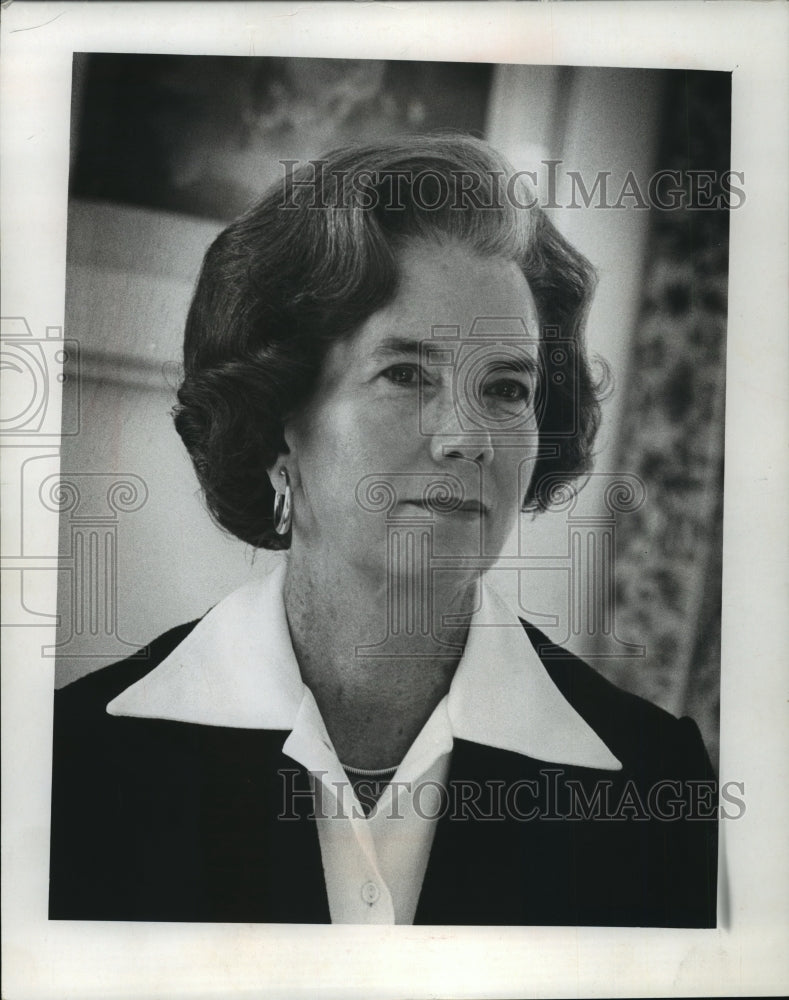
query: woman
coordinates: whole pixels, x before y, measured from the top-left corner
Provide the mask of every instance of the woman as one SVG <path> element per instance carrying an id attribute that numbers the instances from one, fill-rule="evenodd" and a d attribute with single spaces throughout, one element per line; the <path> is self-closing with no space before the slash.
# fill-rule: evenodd
<path id="1" fill-rule="evenodd" d="M 294 172 L 217 238 L 205 258 L 186 326 L 184 378 L 174 418 L 217 523 L 255 547 L 289 550 L 266 576 L 223 600 L 200 621 L 173 630 L 152 643 L 146 655 L 97 672 L 60 692 L 56 712 L 50 915 L 70 918 L 398 923 L 670 925 L 715 926 L 716 831 L 708 762 L 697 728 L 615 688 L 514 615 L 480 573 L 497 559 L 522 510 L 543 511 L 557 491 L 588 469 L 599 416 L 598 394 L 584 354 L 583 324 L 594 279 L 590 266 L 556 231 L 512 169 L 484 143 L 467 137 L 427 136 L 342 151 Z"/>

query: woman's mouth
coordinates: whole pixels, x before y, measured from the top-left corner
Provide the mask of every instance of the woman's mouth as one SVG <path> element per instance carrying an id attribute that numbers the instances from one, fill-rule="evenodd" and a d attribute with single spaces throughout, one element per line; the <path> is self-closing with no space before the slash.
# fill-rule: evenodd
<path id="1" fill-rule="evenodd" d="M 443 496 L 426 499 L 422 498 L 403 501 L 403 505 L 416 507 L 432 514 L 448 515 L 446 514 L 463 515 L 478 517 L 489 513 L 490 509 L 487 505 L 477 500 L 469 499 L 464 499 L 458 496 Z"/>

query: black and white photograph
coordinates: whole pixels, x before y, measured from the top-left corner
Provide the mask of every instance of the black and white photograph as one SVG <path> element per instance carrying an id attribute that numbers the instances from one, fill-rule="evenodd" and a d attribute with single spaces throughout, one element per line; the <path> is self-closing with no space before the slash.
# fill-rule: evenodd
<path id="1" fill-rule="evenodd" d="M 78 919 L 715 927 L 718 790 L 708 748 L 717 748 L 728 217 L 744 200 L 743 177 L 730 169 L 729 74 L 409 62 L 78 54 L 75 59 L 65 332 L 79 347 L 65 367 L 64 412 L 79 429 L 62 448 L 60 477 L 44 485 L 44 496 L 63 508 L 55 737 L 50 917 Z M 240 586 L 221 594 L 218 569 L 235 557 Z M 93 669 L 130 643 L 144 648 L 103 669 Z M 585 142 L 591 131 L 608 136 L 604 151 Z M 608 312 L 594 313 L 595 285 Z"/>
<path id="2" fill-rule="evenodd" d="M 235 989 L 251 974 L 280 995 L 384 995 L 388 967 L 343 981 L 338 968 L 309 990 L 307 969 L 292 971 L 308 941 L 380 955 L 434 941 L 508 956 L 459 992 L 448 950 L 427 983 L 415 977 L 409 995 L 500 995 L 514 979 L 528 995 L 598 995 L 610 986 L 545 968 L 529 986 L 519 945 L 558 956 L 573 938 L 585 951 L 660 942 L 631 982 L 653 983 L 660 946 L 685 968 L 685 941 L 707 942 L 712 955 L 746 912 L 737 878 L 766 794 L 736 749 L 745 730 L 777 748 L 767 706 L 745 721 L 732 700 L 748 676 L 729 681 L 732 617 L 758 672 L 766 631 L 735 608 L 728 580 L 748 574 L 742 503 L 744 429 L 732 419 L 748 359 L 742 334 L 740 219 L 753 209 L 751 161 L 739 156 L 737 74 L 724 59 L 583 59 L 571 45 L 549 60 L 532 46 L 428 49 L 299 40 L 277 24 L 276 43 L 205 47 L 162 43 L 66 45 L 61 59 L 59 213 L 60 316 L 44 323 L 6 297 L 2 316 L 4 396 L 4 642 L 21 635 L 39 654 L 35 694 L 51 723 L 34 792 L 41 812 L 33 910 L 52 940 L 111 942 L 106 954 L 181 946 L 245 952 Z M 710 996 L 730 990 L 705 958 L 677 994 L 706 980 Z M 106 995 L 153 995 L 172 979 L 114 982 Z M 182 995 L 224 995 L 221 976 L 198 979 L 198 962 Z M 451 6 L 470 32 L 480 8 L 516 17 L 510 5 Z M 328 30 L 358 4 L 305 11 Z M 770 858 L 778 884 L 786 853 Z"/>

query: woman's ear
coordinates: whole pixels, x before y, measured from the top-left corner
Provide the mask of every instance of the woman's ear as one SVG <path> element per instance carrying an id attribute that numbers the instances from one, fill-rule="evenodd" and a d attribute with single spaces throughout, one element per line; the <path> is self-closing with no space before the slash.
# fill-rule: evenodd
<path id="1" fill-rule="evenodd" d="M 292 447 L 283 434 L 282 441 L 282 449 L 279 453 L 273 465 L 267 469 L 267 474 L 274 490 L 278 493 L 284 493 L 286 482 L 293 487 L 297 484 L 299 480 L 297 455 Z"/>
<path id="2" fill-rule="evenodd" d="M 286 482 L 292 483 L 293 479 L 289 462 L 291 456 L 287 455 L 279 455 L 274 465 L 267 469 L 267 473 L 272 487 L 276 493 L 284 493 Z"/>
<path id="3" fill-rule="evenodd" d="M 278 493 L 284 493 L 286 480 L 283 470 L 287 475 L 287 481 L 292 488 L 296 488 L 300 482 L 297 442 L 298 438 L 297 430 L 286 417 L 283 423 L 279 446 L 280 450 L 274 463 L 267 471 L 273 489 Z"/>
<path id="4" fill-rule="evenodd" d="M 294 458 L 289 445 L 285 437 L 284 426 L 280 436 L 279 451 L 274 462 L 266 471 L 272 487 L 276 493 L 283 493 L 285 489 L 285 477 L 282 473 L 283 468 L 287 473 L 288 479 L 291 483 L 293 478 L 292 471 L 292 467 L 294 463 Z"/>

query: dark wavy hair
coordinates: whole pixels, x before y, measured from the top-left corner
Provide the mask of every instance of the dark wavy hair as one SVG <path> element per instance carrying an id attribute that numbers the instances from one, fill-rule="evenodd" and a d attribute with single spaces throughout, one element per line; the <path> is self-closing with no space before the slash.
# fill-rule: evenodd
<path id="1" fill-rule="evenodd" d="M 589 262 L 563 238 L 538 206 L 533 192 L 506 160 L 484 142 L 466 135 L 433 134 L 407 137 L 339 150 L 298 167 L 288 161 L 283 180 L 218 236 L 206 253 L 185 326 L 184 375 L 174 413 L 175 425 L 191 457 L 211 514 L 224 529 L 255 547 L 283 548 L 290 542 L 273 531 L 272 510 L 274 494 L 266 472 L 287 449 L 283 434 L 284 420 L 308 401 L 330 344 L 352 334 L 370 315 L 391 301 L 399 286 L 397 252 L 415 238 L 462 242 L 483 256 L 500 257 L 516 262 L 532 290 L 540 319 L 543 402 L 538 415 L 541 451 L 523 509 L 547 510 L 557 490 L 589 470 L 593 443 L 599 425 L 601 386 L 592 378 L 582 332 L 596 277 Z"/>

